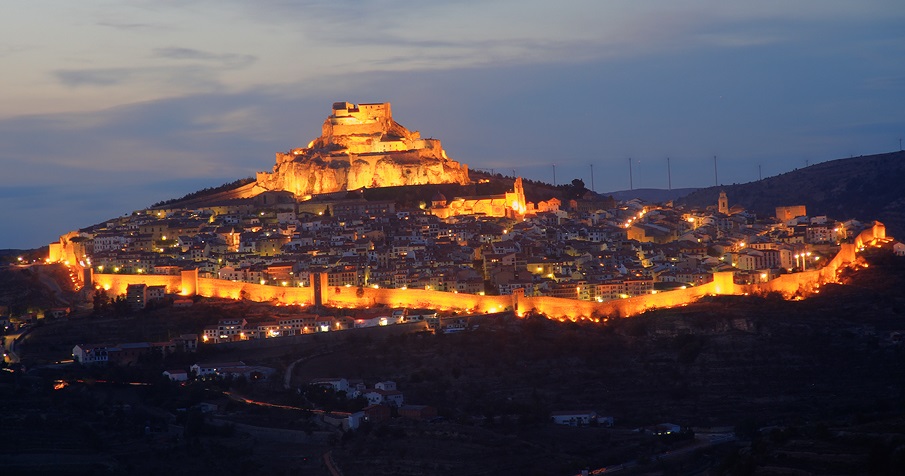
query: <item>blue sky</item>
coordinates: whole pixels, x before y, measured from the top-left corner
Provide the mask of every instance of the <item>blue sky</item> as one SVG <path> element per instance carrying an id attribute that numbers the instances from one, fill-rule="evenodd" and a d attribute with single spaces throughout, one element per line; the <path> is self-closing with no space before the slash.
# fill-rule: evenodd
<path id="1" fill-rule="evenodd" d="M 717 156 L 720 183 L 756 181 L 759 165 L 765 177 L 826 160 L 895 150 L 905 133 L 905 5 L 900 1 L 583 1 L 317 1 L 155 0 L 151 1 L 8 1 L 0 18 L 0 183 L 0 248 L 33 248 L 56 239 L 60 234 L 202 188 L 217 185 L 272 168 L 275 153 L 304 145 L 317 136 L 333 101 L 391 102 L 397 122 L 441 140 L 450 157 L 474 168 L 491 169 L 551 181 L 554 163 L 558 183 L 581 177 L 590 186 L 593 163 L 595 190 L 603 192 L 629 188 L 628 159 L 632 160 L 634 188 L 667 188 L 666 157 L 670 157 L 673 188 L 713 185 L 713 156 Z"/>

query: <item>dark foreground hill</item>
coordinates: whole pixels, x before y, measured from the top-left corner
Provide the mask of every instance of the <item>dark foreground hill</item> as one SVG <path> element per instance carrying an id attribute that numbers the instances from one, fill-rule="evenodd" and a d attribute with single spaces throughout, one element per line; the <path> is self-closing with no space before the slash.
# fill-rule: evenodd
<path id="1" fill-rule="evenodd" d="M 679 200 L 679 203 L 691 206 L 704 206 L 716 204 L 720 190 L 726 190 L 731 206 L 740 205 L 762 216 L 774 216 L 776 206 L 805 205 L 810 216 L 824 215 L 837 219 L 854 218 L 863 221 L 879 220 L 884 223 L 892 236 L 905 236 L 905 151 L 896 152 L 829 161 L 754 182 L 701 189 Z"/>
<path id="2" fill-rule="evenodd" d="M 652 311 L 636 318 L 613 320 L 604 325 L 500 316 L 479 318 L 479 329 L 452 335 L 406 334 L 373 338 L 350 330 L 338 340 L 314 339 L 306 345 L 287 346 L 280 355 L 265 351 L 205 349 L 197 360 L 255 362 L 284 371 L 289 362 L 304 358 L 294 369 L 289 392 L 277 378 L 272 385 L 233 385 L 232 391 L 263 401 L 303 407 L 307 400 L 294 390 L 323 375 L 396 382 L 410 404 L 435 405 L 444 421 L 414 422 L 400 418 L 345 434 L 317 430 L 304 441 L 267 441 L 246 435 L 238 425 L 227 434 L 212 432 L 169 439 L 146 434 L 147 421 L 217 395 L 204 382 L 183 387 L 158 382 L 160 366 L 94 370 L 96 379 L 152 379 L 154 386 L 101 387 L 75 383 L 63 391 L 50 391 L 50 383 L 15 384 L 7 373 L 0 371 L 0 403 L 7 413 L 7 430 L 31 436 L 9 448 L 37 448 L 46 453 L 77 440 L 83 449 L 124 474 L 158 474 L 190 468 L 223 474 L 329 474 L 316 463 L 287 458 L 285 450 L 297 455 L 319 455 L 329 451 L 345 475 L 575 474 L 579 469 L 638 462 L 638 466 L 622 474 L 699 474 L 709 467 L 716 474 L 903 474 L 905 447 L 905 346 L 898 337 L 905 331 L 905 260 L 886 250 L 870 251 L 870 267 L 843 274 L 844 285 L 823 286 L 820 295 L 803 301 L 785 301 L 775 297 L 720 296 L 681 308 Z M 33 331 L 23 349 L 27 355 L 73 335 L 62 326 L 92 325 L 100 342 L 113 323 L 141 329 L 173 318 L 169 309 L 127 317 L 50 323 Z M 232 403 L 218 417 L 221 421 L 280 428 L 305 434 L 317 417 L 301 411 Z M 742 441 L 713 446 L 700 439 L 697 449 L 676 457 L 676 442 L 641 433 L 634 429 L 667 422 L 695 428 L 717 427 L 736 432 Z M 554 427 L 548 420 L 551 411 L 593 410 L 617 419 L 614 429 Z M 132 414 L 115 410 L 122 401 L 132 404 Z M 26 418 L 29 414 L 48 414 L 46 421 Z M 196 361 L 188 357 L 173 369 Z"/>

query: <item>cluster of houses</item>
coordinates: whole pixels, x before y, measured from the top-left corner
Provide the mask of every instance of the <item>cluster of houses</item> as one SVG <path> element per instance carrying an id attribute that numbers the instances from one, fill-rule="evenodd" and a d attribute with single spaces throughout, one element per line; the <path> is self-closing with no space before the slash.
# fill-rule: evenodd
<path id="1" fill-rule="evenodd" d="M 184 269 L 198 269 L 201 276 L 277 286 L 308 286 L 312 270 L 326 273 L 329 286 L 367 286 L 402 289 L 415 288 L 464 293 L 511 294 L 514 289 L 524 289 L 527 296 L 551 296 L 585 300 L 606 301 L 708 282 L 714 272 L 734 270 L 740 284 L 767 280 L 778 274 L 816 268 L 832 254 L 832 247 L 861 230 L 858 221 L 837 222 L 822 216 L 809 217 L 804 206 L 778 207 L 775 217 L 760 217 L 729 205 L 724 193 L 715 206 L 694 210 L 647 204 L 637 200 L 623 202 L 595 199 L 571 201 L 565 209 L 554 209 L 518 219 L 480 215 L 461 215 L 441 218 L 424 209 L 400 210 L 393 203 L 343 199 L 298 201 L 282 192 L 267 192 L 260 196 L 230 204 L 192 209 L 148 209 L 80 231 L 74 241 L 95 271 L 105 273 L 177 274 Z M 154 286 L 132 293 L 136 307 L 157 298 Z M 268 199 L 267 194 L 281 194 L 282 200 Z"/>
<path id="2" fill-rule="evenodd" d="M 162 342 L 145 342 L 110 344 L 78 344 L 73 347 L 72 355 L 74 361 L 84 365 L 104 364 L 129 365 L 136 363 L 145 356 L 156 355 L 164 356 L 179 352 L 197 352 L 198 338 L 197 334 L 185 334 L 168 341 Z"/>
<path id="3" fill-rule="evenodd" d="M 361 397 L 367 400 L 367 405 L 360 411 L 351 413 L 341 412 L 332 412 L 324 415 L 324 421 L 345 430 L 358 428 L 364 422 L 378 423 L 389 420 L 394 412 L 400 417 L 413 420 L 428 421 L 437 417 L 437 408 L 427 405 L 419 405 L 405 404 L 403 393 L 397 389 L 396 383 L 392 381 L 383 381 L 375 383 L 372 388 L 368 388 L 362 379 L 330 378 L 320 378 L 309 381 L 309 385 L 320 386 L 331 389 L 338 394 L 343 394 L 349 399 Z"/>
<path id="4" fill-rule="evenodd" d="M 458 316 L 440 316 L 435 310 L 375 308 L 367 310 L 357 310 L 354 316 L 337 316 L 288 311 L 274 315 L 270 313 L 264 314 L 249 313 L 245 317 L 220 319 L 216 324 L 204 327 L 201 335 L 202 343 L 213 344 L 227 342 L 284 337 L 322 332 L 327 332 L 401 324 L 415 322 L 425 322 L 432 332 L 449 334 L 464 331 L 469 328 L 469 318 Z"/>
<path id="5" fill-rule="evenodd" d="M 203 363 L 193 364 L 188 370 L 184 369 L 172 369 L 164 371 L 163 375 L 173 382 L 184 382 L 194 379 L 221 378 L 244 378 L 250 381 L 263 380 L 270 378 L 277 370 L 269 367 L 249 365 L 242 361 L 237 361 L 233 362 Z"/>

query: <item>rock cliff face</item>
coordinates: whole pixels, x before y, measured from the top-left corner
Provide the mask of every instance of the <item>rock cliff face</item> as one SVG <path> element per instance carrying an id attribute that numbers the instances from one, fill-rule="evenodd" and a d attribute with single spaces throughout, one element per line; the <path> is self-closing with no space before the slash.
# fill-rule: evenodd
<path id="1" fill-rule="evenodd" d="M 287 190 L 299 196 L 363 188 L 440 183 L 469 183 L 467 166 L 449 159 L 437 139 L 422 139 L 417 131 L 411 132 L 393 120 L 389 103 L 357 105 L 341 102 L 334 103 L 332 114 L 325 120 L 321 136 L 310 143 L 308 147 L 277 154 L 273 172 L 259 172 L 256 186 L 268 190 Z"/>

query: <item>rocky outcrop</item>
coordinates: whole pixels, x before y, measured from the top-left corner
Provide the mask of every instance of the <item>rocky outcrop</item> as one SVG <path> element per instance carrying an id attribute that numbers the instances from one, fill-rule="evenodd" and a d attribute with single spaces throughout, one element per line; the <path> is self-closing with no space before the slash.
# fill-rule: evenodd
<path id="1" fill-rule="evenodd" d="M 389 103 L 355 105 L 342 102 L 333 104 L 333 112 L 324 122 L 322 135 L 303 148 L 276 154 L 276 163 L 272 173 L 258 172 L 256 187 L 268 190 L 287 190 L 299 196 L 364 188 L 445 183 L 469 184 L 467 166 L 448 158 L 439 141 L 435 139 L 422 139 L 417 131 L 411 132 L 393 120 Z"/>

